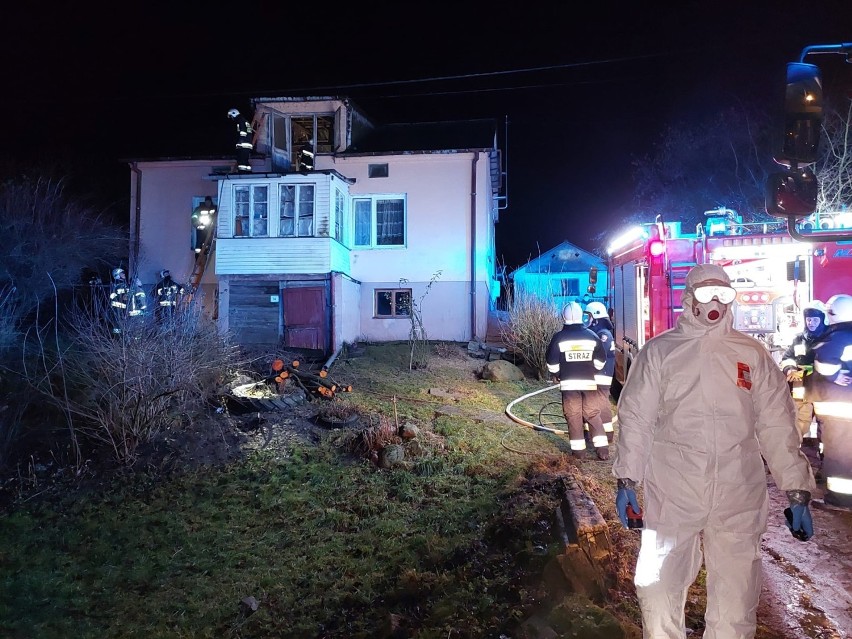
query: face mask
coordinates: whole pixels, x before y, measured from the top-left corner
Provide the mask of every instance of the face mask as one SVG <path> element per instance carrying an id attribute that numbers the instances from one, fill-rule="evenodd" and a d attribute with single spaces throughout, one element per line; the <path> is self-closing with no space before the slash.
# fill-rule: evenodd
<path id="1" fill-rule="evenodd" d="M 695 300 L 692 307 L 694 315 L 699 322 L 706 326 L 712 326 L 718 323 L 726 314 L 728 306 L 714 299 L 706 303 L 701 303 Z"/>

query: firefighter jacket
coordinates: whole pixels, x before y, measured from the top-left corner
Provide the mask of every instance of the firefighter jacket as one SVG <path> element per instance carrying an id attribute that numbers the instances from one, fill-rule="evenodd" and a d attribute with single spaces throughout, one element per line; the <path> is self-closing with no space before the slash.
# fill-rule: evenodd
<path id="1" fill-rule="evenodd" d="M 808 392 L 808 399 L 814 402 L 838 404 L 842 404 L 846 407 L 840 412 L 845 412 L 845 416 L 852 415 L 852 385 L 842 386 L 834 382 L 842 371 L 848 375 L 852 374 L 852 322 L 844 322 L 831 325 L 814 346 L 814 372 Z"/>
<path id="2" fill-rule="evenodd" d="M 184 287 L 173 281 L 170 277 L 166 277 L 158 283 L 155 289 L 155 295 L 158 301 L 158 305 L 162 307 L 176 307 L 179 295 L 183 295 L 185 291 Z"/>
<path id="3" fill-rule="evenodd" d="M 559 377 L 560 391 L 592 391 L 598 389 L 595 379 L 596 373 L 604 368 L 606 360 L 606 352 L 602 343 L 596 334 L 581 324 L 567 324 L 552 337 L 546 352 L 546 361 L 548 372 Z"/>
<path id="4" fill-rule="evenodd" d="M 237 134 L 236 148 L 249 149 L 253 148 L 252 140 L 253 134 L 252 124 L 247 120 L 241 117 L 236 120 Z"/>
<path id="5" fill-rule="evenodd" d="M 611 387 L 615 368 L 615 347 L 612 323 L 607 319 L 596 319 L 591 328 L 596 334 L 602 343 L 606 354 L 606 361 L 603 369 L 597 372 L 595 376 L 596 382 L 598 386 Z"/>
<path id="6" fill-rule="evenodd" d="M 126 282 L 123 281 L 113 282 L 111 287 L 110 298 L 110 305 L 114 308 L 123 310 L 127 308 L 128 294 L 128 288 Z"/>
<path id="7" fill-rule="evenodd" d="M 780 365 L 782 371 L 786 371 L 789 368 L 812 366 L 814 361 L 813 345 L 819 340 L 819 336 L 808 331 L 804 331 L 796 336 L 784 353 Z"/>

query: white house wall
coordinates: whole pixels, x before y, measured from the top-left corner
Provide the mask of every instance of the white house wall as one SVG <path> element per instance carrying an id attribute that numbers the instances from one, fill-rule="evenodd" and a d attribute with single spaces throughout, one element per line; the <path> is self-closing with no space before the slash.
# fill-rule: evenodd
<path id="1" fill-rule="evenodd" d="M 429 282 L 407 282 L 402 286 L 412 289 L 412 299 L 415 305 L 419 305 L 428 340 L 458 341 L 466 341 L 470 339 L 469 286 L 466 282 L 452 282 L 434 283 L 427 293 L 426 288 Z M 408 340 L 412 324 L 409 318 L 374 318 L 374 298 L 376 289 L 399 288 L 399 281 L 387 281 L 385 282 L 363 283 L 361 287 L 360 316 L 361 336 L 368 340 L 382 341 Z M 484 339 L 487 326 L 487 314 L 480 319 L 483 326 L 478 332 L 480 337 Z"/>
<path id="2" fill-rule="evenodd" d="M 332 277 L 333 307 L 333 331 L 334 335 L 333 344 L 340 347 L 344 342 L 353 343 L 362 338 L 360 304 L 361 306 L 361 284 L 339 273 L 335 273 Z"/>
<path id="3" fill-rule="evenodd" d="M 131 170 L 130 241 L 130 260 L 134 259 L 138 237 L 138 263 L 129 265 L 131 275 L 140 278 L 147 291 L 158 281 L 157 273 L 164 268 L 169 269 L 174 279 L 186 284 L 194 267 L 195 255 L 191 247 L 191 216 L 193 208 L 193 198 L 217 197 L 217 183 L 204 179 L 217 167 L 229 165 L 226 160 L 189 160 L 185 161 L 141 162 L 135 163 L 138 172 Z M 207 292 L 215 290 L 216 280 L 212 263 L 201 282 L 201 290 Z M 141 206 L 137 220 L 137 186 L 141 175 Z M 216 299 L 211 294 L 204 299 Z"/>
<path id="4" fill-rule="evenodd" d="M 471 220 L 471 181 L 474 153 L 422 154 L 336 158 L 318 155 L 317 168 L 334 168 L 355 181 L 350 188 L 350 195 L 406 194 L 406 246 L 375 249 L 353 249 L 350 254 L 351 276 L 363 283 L 361 325 L 364 334 L 377 336 L 389 330 L 396 338 L 406 339 L 408 329 L 399 328 L 400 320 L 373 320 L 373 288 L 398 288 L 400 278 L 423 287 L 440 272 L 433 289 L 446 291 L 440 295 L 454 310 L 425 317 L 427 333 L 437 339 L 470 340 Z M 487 327 L 487 316 L 491 301 L 489 262 L 493 264 L 493 246 L 490 234 L 492 207 L 488 158 L 484 153 L 479 153 L 476 165 L 476 245 L 475 260 L 476 302 L 476 334 L 484 338 Z M 386 162 L 389 166 L 389 176 L 385 178 L 368 178 L 368 165 Z"/>

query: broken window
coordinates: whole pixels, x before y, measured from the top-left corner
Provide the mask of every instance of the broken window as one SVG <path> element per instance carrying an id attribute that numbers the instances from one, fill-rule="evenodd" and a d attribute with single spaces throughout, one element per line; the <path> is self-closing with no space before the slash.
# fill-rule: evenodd
<path id="1" fill-rule="evenodd" d="M 264 237 L 268 235 L 268 187 L 264 185 L 242 185 L 234 187 L 234 237 Z"/>
<path id="2" fill-rule="evenodd" d="M 300 152 L 303 148 L 310 147 L 317 153 L 331 153 L 335 151 L 334 138 L 334 114 L 288 116 L 275 114 L 272 118 L 271 138 L 273 169 L 277 171 L 286 172 L 298 169 Z"/>
<path id="3" fill-rule="evenodd" d="M 342 243 L 343 241 L 343 222 L 345 218 L 345 196 L 339 189 L 335 189 L 334 221 L 333 222 L 333 238 Z"/>
<path id="4" fill-rule="evenodd" d="M 308 237 L 314 235 L 315 184 L 300 184 L 296 185 L 280 185 L 280 218 L 279 235 L 283 237 Z"/>

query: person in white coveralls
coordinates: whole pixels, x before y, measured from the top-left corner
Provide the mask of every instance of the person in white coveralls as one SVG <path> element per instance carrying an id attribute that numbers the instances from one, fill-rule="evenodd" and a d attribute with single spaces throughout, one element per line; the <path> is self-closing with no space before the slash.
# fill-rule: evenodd
<path id="1" fill-rule="evenodd" d="M 627 507 L 641 511 L 635 490 L 640 483 L 644 489 L 644 526 L 634 580 L 641 608 L 644 638 L 682 638 L 686 635 L 684 609 L 688 588 L 699 572 L 703 557 L 706 570 L 707 601 L 705 639 L 753 639 L 762 577 L 760 541 L 768 520 L 768 498 L 764 459 L 778 487 L 788 495 L 787 524 L 796 539 L 808 540 L 814 533 L 808 504 L 816 483 L 809 462 L 799 449 L 801 437 L 796 425 L 796 413 L 784 374 L 761 343 L 734 329 L 730 307 L 736 295 L 723 268 L 704 264 L 693 267 L 688 274 L 682 300 L 683 311 L 674 328 L 648 341 L 633 362 L 617 406 L 619 430 L 612 473 L 619 479 L 615 505 L 623 525 L 627 527 Z"/>

